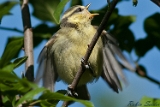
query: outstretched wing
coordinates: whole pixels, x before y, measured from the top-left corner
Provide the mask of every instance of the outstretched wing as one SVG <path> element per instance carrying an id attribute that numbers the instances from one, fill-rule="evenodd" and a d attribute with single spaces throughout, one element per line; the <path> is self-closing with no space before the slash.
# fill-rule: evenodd
<path id="1" fill-rule="evenodd" d="M 105 31 L 104 30 L 102 34 L 103 46 L 103 59 L 104 57 L 103 62 L 104 60 L 103 67 L 103 71 L 101 76 L 109 85 L 112 89 L 118 93 L 118 89 L 121 90 L 122 90 L 122 88 L 118 77 L 119 75 L 126 84 L 127 82 L 125 78 L 124 74 L 122 70 L 122 66 L 132 71 L 134 71 L 134 69 L 127 60 L 118 46 L 118 44 L 116 40 L 110 35 Z M 117 56 L 121 61 L 121 63 L 118 61 Z"/>
<path id="2" fill-rule="evenodd" d="M 50 49 L 54 43 L 56 38 L 55 34 L 46 44 L 45 47 L 44 47 L 39 55 L 38 60 L 38 64 L 39 64 L 36 77 L 35 79 L 35 83 L 37 83 L 38 84 L 42 78 L 42 80 L 43 86 L 48 89 L 52 91 L 54 91 L 54 88 L 55 82 L 57 78 L 57 74 L 54 68 L 54 66 L 53 61 L 54 63 L 53 53 L 49 53 L 51 52 Z"/>

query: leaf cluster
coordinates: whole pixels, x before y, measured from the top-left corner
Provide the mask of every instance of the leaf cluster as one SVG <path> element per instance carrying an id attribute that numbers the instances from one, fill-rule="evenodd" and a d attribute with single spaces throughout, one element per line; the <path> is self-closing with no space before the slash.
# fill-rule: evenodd
<path id="1" fill-rule="evenodd" d="M 31 83 L 24 78 L 20 78 L 14 73 L 14 69 L 20 66 L 27 60 L 27 56 L 22 57 L 18 59 L 18 56 L 23 47 L 23 37 L 18 37 L 14 36 L 9 38 L 4 51 L 0 59 L 0 96 L 2 99 L 3 106 L 13 106 L 15 107 L 21 104 L 25 106 L 34 105 L 38 105 L 46 107 L 51 106 L 56 106 L 59 100 L 70 101 L 77 101 L 84 104 L 88 107 L 92 107 L 93 106 L 90 102 L 86 101 L 79 100 L 65 96 L 66 91 L 59 91 L 55 93 L 48 91 L 44 88 L 39 88 L 35 84 Z M 129 28 L 131 24 L 135 22 L 136 17 L 132 15 L 124 16 L 119 14 L 118 9 L 116 9 L 112 14 L 110 19 L 105 29 L 112 34 L 118 41 L 121 49 L 130 53 L 134 50 L 138 57 L 142 57 L 149 51 L 154 47 L 160 48 L 160 14 L 156 13 L 152 15 L 145 19 L 144 24 L 144 29 L 146 33 L 146 37 L 141 39 L 135 40 L 135 36 L 133 32 Z M 34 16 L 42 22 L 38 25 L 33 27 L 34 48 L 38 46 L 43 40 L 48 39 L 59 29 L 60 17 L 61 13 L 64 11 L 64 7 L 69 0 L 38 0 L 38 2 L 35 0 L 31 0 L 29 1 L 33 8 L 33 12 L 31 16 Z M 15 5 L 20 5 L 20 2 L 11 1 L 7 1 L 0 4 L 0 21 L 3 21 L 4 16 L 8 15 L 12 15 L 11 10 Z M 91 11 L 93 13 L 99 13 L 100 15 L 94 18 L 92 24 L 98 26 L 100 23 L 105 13 L 110 7 L 107 5 L 100 9 Z M 70 0 L 70 6 L 77 5 L 77 4 L 81 5 L 83 4 L 82 0 Z M 13 31 L 22 33 L 23 31 L 12 28 L 6 28 L 0 27 L 0 29 L 8 30 L 9 31 Z M 36 100 L 34 97 L 35 95 L 42 93 Z M 137 0 L 134 0 L 136 4 L 137 6 Z M 18 98 L 16 97 L 18 94 Z"/>
<path id="2" fill-rule="evenodd" d="M 83 104 L 88 107 L 93 107 L 93 105 L 92 103 L 88 101 L 78 100 L 77 99 L 66 96 L 65 97 L 66 91 L 67 90 L 61 90 L 57 92 L 54 93 L 42 87 L 43 88 L 39 88 L 36 84 L 30 82 L 25 78 L 24 77 L 20 78 L 15 74 L 14 69 L 20 66 L 27 60 L 27 56 L 21 57 L 22 58 L 17 58 L 18 56 L 18 52 L 22 49 L 23 45 L 23 38 L 21 37 L 11 37 L 13 38 L 9 38 L 6 46 L 2 56 L 0 60 L 0 99 L 1 101 L 0 106 L 7 107 L 16 107 L 21 105 L 25 107 L 32 106 L 39 106 L 46 107 L 50 106 L 55 107 L 60 100 L 67 101 L 74 101 L 79 102 Z M 41 94 L 37 99 L 33 98 L 38 95 Z"/>

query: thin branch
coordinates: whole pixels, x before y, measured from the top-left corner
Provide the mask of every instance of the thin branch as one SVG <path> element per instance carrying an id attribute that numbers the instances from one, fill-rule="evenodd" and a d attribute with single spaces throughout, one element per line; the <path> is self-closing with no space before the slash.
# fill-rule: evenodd
<path id="1" fill-rule="evenodd" d="M 143 77 L 156 84 L 159 86 L 160 86 L 160 81 L 157 80 L 147 75 L 147 74 L 144 70 L 140 68 L 138 64 L 137 63 L 136 72 L 139 76 Z"/>
<path id="2" fill-rule="evenodd" d="M 152 2 L 156 4 L 156 5 L 160 7 L 160 0 L 151 0 Z"/>
<path id="3" fill-rule="evenodd" d="M 5 30 L 15 31 L 16 32 L 23 33 L 23 31 L 16 28 L 12 28 L 4 27 L 0 27 L 0 29 Z"/>
<path id="4" fill-rule="evenodd" d="M 25 75 L 29 81 L 33 81 L 34 79 L 34 73 L 33 69 L 34 71 L 33 61 L 34 57 L 33 59 L 33 34 L 31 26 L 30 16 L 28 4 L 28 0 L 23 0 L 22 7 L 21 5 L 22 13 L 23 26 L 24 30 L 24 43 L 25 55 L 29 57 L 28 58 L 25 64 Z"/>
<path id="5" fill-rule="evenodd" d="M 95 45 L 97 41 L 105 27 L 108 21 L 110 16 L 111 16 L 111 14 L 115 7 L 118 1 L 119 0 L 113 0 L 113 2 L 112 2 L 110 7 L 107 11 L 98 29 L 97 30 L 97 31 L 92 40 L 89 46 L 88 47 L 87 51 L 84 57 L 84 64 L 87 64 L 88 60 Z M 74 79 L 71 85 L 72 89 L 75 89 L 78 83 L 80 78 L 84 71 L 83 70 L 83 66 L 81 66 Z"/>
<path id="6" fill-rule="evenodd" d="M 94 36 L 89 46 L 88 47 L 88 48 L 84 57 L 84 61 L 81 65 L 72 83 L 69 87 L 69 89 L 73 90 L 74 91 L 80 79 L 80 78 L 84 72 L 84 68 L 83 64 L 87 64 L 88 60 L 95 45 L 98 40 L 98 39 L 100 36 L 105 27 L 106 26 L 110 16 L 111 16 L 111 14 L 113 11 L 115 7 L 118 2 L 118 0 L 113 0 L 103 19 L 102 20 L 102 21 L 98 29 L 97 30 L 97 31 Z M 63 105 L 63 106 L 67 106 L 68 102 L 64 102 Z"/>
<path id="7" fill-rule="evenodd" d="M 146 79 L 147 79 L 156 84 L 159 86 L 160 86 L 160 81 L 157 81 L 157 80 L 153 78 L 148 76 L 149 75 L 146 75 Z"/>

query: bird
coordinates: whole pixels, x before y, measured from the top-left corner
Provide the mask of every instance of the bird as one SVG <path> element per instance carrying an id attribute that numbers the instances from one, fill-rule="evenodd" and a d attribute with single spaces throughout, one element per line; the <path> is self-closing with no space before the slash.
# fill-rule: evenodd
<path id="1" fill-rule="evenodd" d="M 65 11 L 61 19 L 60 24 L 60 28 L 48 41 L 40 53 L 38 59 L 38 64 L 39 64 L 35 81 L 37 84 L 42 78 L 43 86 L 52 91 L 54 91 L 56 81 L 62 80 L 65 84 L 71 84 L 77 72 L 81 65 L 81 61 L 86 52 L 88 46 L 97 30 L 98 27 L 91 24 L 93 18 L 99 14 L 95 13 L 90 13 L 88 9 L 91 4 L 85 5 L 87 6 L 76 5 L 72 7 Z M 114 91 L 118 93 L 122 88 L 119 78 L 120 76 L 125 82 L 126 80 L 122 68 L 124 67 L 128 69 L 133 71 L 134 69 L 123 54 L 118 45 L 119 45 L 116 39 L 110 34 L 104 30 L 102 33 L 95 46 L 88 61 L 89 65 L 89 68 L 86 68 L 84 73 L 82 75 L 76 89 L 77 94 L 79 99 L 90 100 L 90 96 L 87 87 L 88 83 L 96 82 L 100 78 L 102 78 Z M 117 56 L 119 59 L 118 61 Z"/>

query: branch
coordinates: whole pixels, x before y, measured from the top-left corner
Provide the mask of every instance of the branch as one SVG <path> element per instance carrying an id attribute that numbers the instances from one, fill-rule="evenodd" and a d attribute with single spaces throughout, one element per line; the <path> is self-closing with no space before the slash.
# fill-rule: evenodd
<path id="1" fill-rule="evenodd" d="M 87 51 L 84 57 L 84 61 L 85 62 L 81 63 L 81 65 L 72 83 L 69 87 L 69 89 L 73 90 L 73 91 L 75 90 L 78 83 L 80 79 L 80 78 L 84 72 L 85 71 L 84 69 L 84 65 L 82 64 L 87 64 L 88 60 L 95 45 L 98 40 L 98 39 L 100 36 L 105 27 L 106 26 L 110 16 L 111 16 L 111 14 L 115 7 L 118 2 L 118 0 L 113 0 L 106 13 L 103 19 L 102 20 L 102 21 L 98 29 L 97 30 L 97 31 L 94 36 L 89 46 L 88 47 Z M 63 105 L 64 106 L 66 107 L 68 103 L 69 102 L 64 102 Z"/>
<path id="2" fill-rule="evenodd" d="M 16 32 L 23 33 L 23 31 L 16 28 L 12 28 L 4 27 L 0 27 L 0 29 L 5 30 L 15 31 Z"/>
<path id="3" fill-rule="evenodd" d="M 152 2 L 156 4 L 156 5 L 160 7 L 160 0 L 151 0 Z"/>
<path id="4" fill-rule="evenodd" d="M 142 70 L 138 64 L 137 64 L 136 68 L 136 72 L 139 76 L 143 77 L 156 84 L 159 86 L 160 86 L 160 81 L 158 81 L 155 79 L 147 75 L 146 71 L 143 70 L 143 68 Z"/>
<path id="5" fill-rule="evenodd" d="M 28 58 L 25 64 L 25 74 L 26 78 L 30 81 L 33 81 L 34 79 L 34 73 L 33 69 L 34 71 L 33 60 L 33 34 L 31 26 L 30 16 L 28 4 L 28 0 L 23 0 L 22 6 L 21 7 L 23 24 L 24 32 L 24 43 L 25 55 L 29 57 Z"/>
<path id="6" fill-rule="evenodd" d="M 84 57 L 84 64 L 87 64 L 88 60 L 95 45 L 97 41 L 105 27 L 108 21 L 110 16 L 111 16 L 111 14 L 115 7 L 118 1 L 119 0 L 114 0 L 111 4 L 110 9 L 109 7 L 109 11 L 108 9 L 98 29 L 97 30 L 97 31 L 92 40 L 89 46 L 88 47 L 87 51 Z M 74 79 L 71 85 L 72 89 L 75 89 L 78 83 L 80 78 L 84 71 L 83 70 L 83 66 L 81 66 Z"/>

